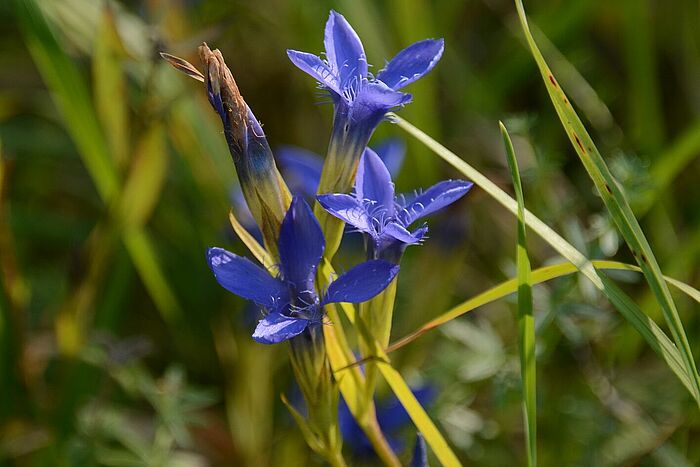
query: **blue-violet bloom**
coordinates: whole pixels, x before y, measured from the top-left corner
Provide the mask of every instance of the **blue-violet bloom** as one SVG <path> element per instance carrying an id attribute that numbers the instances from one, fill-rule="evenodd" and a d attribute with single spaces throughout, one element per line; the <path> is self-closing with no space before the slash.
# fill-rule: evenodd
<path id="1" fill-rule="evenodd" d="M 368 238 L 368 257 L 376 259 L 386 259 L 393 262 L 398 262 L 406 246 L 421 243 L 428 230 L 426 223 L 412 231 L 408 230 L 409 226 L 419 219 L 433 213 L 457 200 L 467 193 L 474 184 L 461 180 L 449 180 L 440 182 L 426 190 L 409 197 L 403 196 L 396 198 L 390 174 L 381 159 L 372 151 L 368 149 L 363 156 L 357 171 L 354 194 L 339 193 L 318 195 L 317 200 L 329 213 L 366 234 Z"/>
<path id="2" fill-rule="evenodd" d="M 295 196 L 281 224 L 278 247 L 280 260 L 278 277 L 273 277 L 263 268 L 246 259 L 220 248 L 210 248 L 207 252 L 207 259 L 216 279 L 224 288 L 237 295 L 253 301 L 264 309 L 265 315 L 257 326 L 252 338 L 261 343 L 268 344 L 279 343 L 299 335 L 309 328 L 322 324 L 323 306 L 328 303 L 343 302 L 360 303 L 372 298 L 386 288 L 398 272 L 398 267 L 384 260 L 371 260 L 357 265 L 335 279 L 320 297 L 316 290 L 315 279 L 317 267 L 323 256 L 325 243 L 320 226 L 306 202 L 301 198 Z"/>
<path id="3" fill-rule="evenodd" d="M 335 111 L 333 129 L 323 177 L 320 186 L 321 193 L 349 191 L 357 164 L 374 130 L 388 112 L 411 101 L 412 95 L 398 91 L 428 73 L 441 58 L 445 41 L 429 39 L 414 43 L 400 52 L 375 76 L 369 73 L 365 52 L 359 37 L 344 17 L 335 11 L 331 11 L 324 31 L 325 60 L 314 54 L 290 50 L 286 51 L 293 64 L 316 79 L 324 90 L 328 91 L 333 102 Z"/>

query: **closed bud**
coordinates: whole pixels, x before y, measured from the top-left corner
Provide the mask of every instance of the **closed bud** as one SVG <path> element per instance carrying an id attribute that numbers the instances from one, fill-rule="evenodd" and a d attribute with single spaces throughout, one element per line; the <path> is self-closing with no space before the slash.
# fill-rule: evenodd
<path id="1" fill-rule="evenodd" d="M 199 47 L 199 55 L 204 67 L 204 74 L 200 73 L 197 69 L 185 60 L 166 54 L 161 54 L 163 58 L 176 68 L 191 77 L 205 83 L 210 103 L 219 115 L 223 123 L 224 133 L 237 173 L 244 196 L 252 214 L 262 233 L 266 248 L 276 257 L 280 225 L 291 202 L 291 195 L 276 166 L 273 155 L 261 126 L 244 100 L 230 70 L 226 65 L 221 52 L 217 49 L 212 51 L 205 43 Z"/>

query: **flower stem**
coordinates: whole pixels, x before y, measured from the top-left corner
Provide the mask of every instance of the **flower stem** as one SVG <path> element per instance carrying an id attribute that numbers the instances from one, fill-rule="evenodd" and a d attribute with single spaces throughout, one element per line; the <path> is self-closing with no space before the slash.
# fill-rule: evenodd
<path id="1" fill-rule="evenodd" d="M 379 343 L 382 349 L 388 346 L 390 337 L 397 284 L 397 279 L 395 278 L 384 291 L 379 294 L 369 301 L 360 305 L 360 318 L 365 324 L 367 329 L 372 333 L 372 337 Z M 365 396 L 368 401 L 372 401 L 376 386 L 378 371 L 375 362 L 371 360 L 372 357 L 377 357 L 374 343 L 361 340 L 360 347 L 363 358 L 370 358 L 370 361 L 366 364 L 366 377 Z"/>
<path id="2" fill-rule="evenodd" d="M 340 450 L 332 449 L 327 452 L 326 458 L 330 465 L 334 467 L 346 467 L 346 463 L 344 459 Z"/>
<path id="3" fill-rule="evenodd" d="M 375 417 L 373 417 L 369 423 L 362 427 L 366 435 L 370 441 L 377 455 L 384 465 L 395 467 L 400 467 L 401 464 L 392 449 L 389 445 L 379 426 Z"/>

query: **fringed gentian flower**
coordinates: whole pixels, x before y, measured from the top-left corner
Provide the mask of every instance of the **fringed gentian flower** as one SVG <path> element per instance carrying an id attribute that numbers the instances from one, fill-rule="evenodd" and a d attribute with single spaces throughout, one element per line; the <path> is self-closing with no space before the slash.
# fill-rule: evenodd
<path id="1" fill-rule="evenodd" d="M 334 123 L 327 156 L 318 193 L 344 193 L 350 190 L 358 162 L 374 130 L 389 111 L 411 102 L 412 96 L 399 90 L 422 77 L 436 65 L 443 53 L 444 41 L 429 39 L 414 43 L 400 52 L 375 76 L 369 73 L 367 59 L 359 37 L 344 17 L 332 10 L 324 32 L 325 60 L 313 54 L 291 50 L 287 51 L 290 60 L 300 69 L 315 78 L 323 89 L 328 91 L 334 104 Z M 335 251 L 340 241 L 343 226 L 335 220 L 332 227 L 326 225 L 325 216 L 322 220 L 329 245 L 329 250 Z"/>
<path id="2" fill-rule="evenodd" d="M 376 408 L 377 421 L 387 437 L 388 442 L 394 452 L 398 453 L 403 450 L 404 445 L 397 435 L 405 427 L 410 424 L 410 417 L 398 399 L 394 397 L 383 403 L 377 403 Z M 341 399 L 338 410 L 338 421 L 344 442 L 358 458 L 368 458 L 375 454 L 371 443 L 353 417 L 345 401 Z M 430 404 L 436 396 L 435 387 L 427 385 L 411 391 L 422 406 Z"/>
<path id="3" fill-rule="evenodd" d="M 412 231 L 407 230 L 414 222 L 456 201 L 469 191 L 473 184 L 462 180 L 449 180 L 440 182 L 426 190 L 410 197 L 395 198 L 393 185 L 390 174 L 381 159 L 370 149 L 364 155 L 357 172 L 354 194 L 322 194 L 317 197 L 318 201 L 329 213 L 366 234 L 368 241 L 368 258 L 383 259 L 398 263 L 407 245 L 420 244 L 428 230 L 426 223 Z"/>
<path id="4" fill-rule="evenodd" d="M 343 302 L 357 303 L 366 301 L 381 292 L 391 282 L 398 272 L 398 267 L 384 260 L 372 260 L 357 265 L 335 279 L 320 296 L 316 291 L 315 278 L 318 265 L 323 256 L 325 242 L 319 225 L 308 205 L 302 198 L 295 197 L 281 224 L 278 248 L 280 257 L 279 276 L 274 278 L 266 270 L 247 259 L 220 248 L 210 248 L 207 253 L 208 262 L 218 282 L 232 293 L 253 301 L 264 309 L 265 316 L 258 324 L 253 336 L 256 341 L 266 344 L 279 343 L 299 335 L 308 329 L 321 324 L 323 316 L 323 306 L 328 303 Z"/>

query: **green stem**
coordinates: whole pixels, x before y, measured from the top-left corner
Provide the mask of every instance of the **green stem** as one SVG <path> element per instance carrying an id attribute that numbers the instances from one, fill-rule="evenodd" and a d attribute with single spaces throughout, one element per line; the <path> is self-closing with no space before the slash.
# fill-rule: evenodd
<path id="1" fill-rule="evenodd" d="M 366 424 L 362 427 L 364 432 L 370 441 L 377 455 L 384 465 L 395 467 L 400 467 L 401 464 L 380 429 L 376 417 L 372 417 L 370 423 Z"/>
<path id="2" fill-rule="evenodd" d="M 326 456 L 325 456 L 331 466 L 336 467 L 346 467 L 346 463 L 344 459 L 340 450 L 330 449 Z"/>
<path id="3" fill-rule="evenodd" d="M 359 311 L 359 317 L 364 323 L 374 339 L 380 344 L 383 349 L 388 346 L 390 337 L 397 284 L 397 279 L 395 278 L 384 291 L 367 302 L 360 304 Z M 379 358 L 375 351 L 375 346 L 373 342 L 365 342 L 365 339 L 360 339 L 360 348 L 363 358 L 370 358 L 366 366 L 366 376 L 365 397 L 368 402 L 372 401 L 374 394 L 378 377 L 378 370 L 375 362 L 371 360 L 373 358 Z"/>

